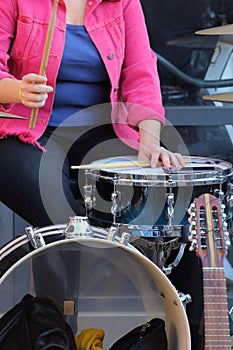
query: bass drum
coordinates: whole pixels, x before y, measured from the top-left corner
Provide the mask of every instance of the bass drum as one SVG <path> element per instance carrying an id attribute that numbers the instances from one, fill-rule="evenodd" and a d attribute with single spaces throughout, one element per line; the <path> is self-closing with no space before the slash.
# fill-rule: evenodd
<path id="1" fill-rule="evenodd" d="M 4 314 L 17 303 L 26 294 L 47 296 L 61 302 L 60 309 L 64 311 L 68 323 L 70 316 L 74 315 L 77 325 L 77 333 L 86 328 L 94 328 L 103 329 L 105 333 L 103 347 L 107 349 L 116 341 L 132 329 L 155 317 L 165 319 L 169 350 L 191 350 L 190 332 L 185 309 L 177 292 L 171 283 L 158 267 L 129 244 L 122 244 L 117 238 L 113 241 L 107 239 L 108 235 L 105 229 L 92 227 L 93 236 L 83 236 L 66 240 L 63 234 L 65 226 L 52 226 L 35 230 L 48 243 L 40 248 L 31 251 L 30 243 L 26 234 L 19 237 L 2 248 L 0 252 L 2 275 L 0 279 L 0 313 Z M 43 278 L 37 279 L 38 270 Z M 16 262 L 15 256 L 21 256 Z"/>

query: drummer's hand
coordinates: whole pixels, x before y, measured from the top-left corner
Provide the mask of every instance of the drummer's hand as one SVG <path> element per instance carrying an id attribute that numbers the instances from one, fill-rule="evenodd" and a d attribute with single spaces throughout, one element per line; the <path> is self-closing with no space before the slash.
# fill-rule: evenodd
<path id="1" fill-rule="evenodd" d="M 44 106 L 45 103 L 48 97 L 48 93 L 52 92 L 53 91 L 53 87 L 48 85 L 46 85 L 47 79 L 46 77 L 36 74 L 31 73 L 24 76 L 21 81 L 20 87 L 21 103 L 30 108 L 38 108 Z"/>
<path id="2" fill-rule="evenodd" d="M 160 165 L 169 170 L 173 169 L 177 170 L 185 166 L 185 163 L 182 156 L 178 153 L 174 153 L 160 146 L 160 136 L 161 124 L 156 120 L 144 120 L 139 123 L 140 141 L 140 145 L 138 157 L 138 161 L 150 161 L 153 168 Z"/>
<path id="3" fill-rule="evenodd" d="M 185 166 L 185 163 L 183 158 L 181 154 L 169 151 L 163 147 L 159 146 L 155 144 L 153 144 L 148 147 L 144 147 L 141 145 L 138 155 L 138 160 L 141 161 L 150 161 L 152 169 L 159 165 L 169 170 L 174 169 L 178 170 Z"/>

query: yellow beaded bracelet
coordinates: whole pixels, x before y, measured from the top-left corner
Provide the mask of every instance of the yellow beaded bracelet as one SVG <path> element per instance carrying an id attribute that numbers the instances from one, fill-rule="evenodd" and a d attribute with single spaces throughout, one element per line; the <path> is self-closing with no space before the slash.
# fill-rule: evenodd
<path id="1" fill-rule="evenodd" d="M 21 83 L 19 86 L 18 93 L 20 100 L 21 102 L 22 100 L 22 88 Z"/>

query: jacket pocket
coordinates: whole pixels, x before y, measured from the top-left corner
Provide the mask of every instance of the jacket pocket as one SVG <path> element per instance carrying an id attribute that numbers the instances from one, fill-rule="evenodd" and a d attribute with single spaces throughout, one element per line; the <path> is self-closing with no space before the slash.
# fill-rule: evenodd
<path id="1" fill-rule="evenodd" d="M 13 59 L 20 59 L 24 57 L 33 57 L 37 56 L 39 51 L 41 39 L 41 32 L 40 25 L 37 23 L 27 18 L 22 17 L 18 21 L 15 39 L 11 50 L 11 55 Z"/>

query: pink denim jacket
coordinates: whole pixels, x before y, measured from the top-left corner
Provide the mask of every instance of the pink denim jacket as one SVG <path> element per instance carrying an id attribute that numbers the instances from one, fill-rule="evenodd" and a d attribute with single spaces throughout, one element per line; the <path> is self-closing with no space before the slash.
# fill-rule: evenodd
<path id="1" fill-rule="evenodd" d="M 157 119 L 164 125 L 164 109 L 162 105 L 160 87 L 156 64 L 156 58 L 150 47 L 143 14 L 139 0 L 89 0 L 87 7 L 85 21 L 85 25 L 88 32 L 99 51 L 108 72 L 112 86 L 110 98 L 113 107 L 112 116 L 112 122 L 117 136 L 132 147 L 138 148 L 139 136 L 137 125 L 140 121 L 147 119 Z M 0 0 L 0 79 L 7 77 L 21 79 L 25 74 L 39 72 L 47 30 L 54 2 L 50 0 L 33 0 Z M 0 119 L 0 138 L 10 135 L 15 135 L 25 142 L 39 145 L 36 140 L 42 135 L 48 123 L 54 101 L 54 93 L 50 93 L 45 106 L 39 109 L 36 126 L 33 130 L 29 129 L 29 120 Z M 62 56 L 65 38 L 66 24 L 66 8 L 64 0 L 60 0 L 58 5 L 56 22 L 46 72 L 49 84 L 55 88 L 57 76 Z M 0 105 L 0 110 L 5 112 L 30 118 L 31 110 L 22 104 L 11 104 L 9 105 Z M 124 106 L 127 106 L 127 113 L 122 103 L 118 102 L 124 102 Z"/>

